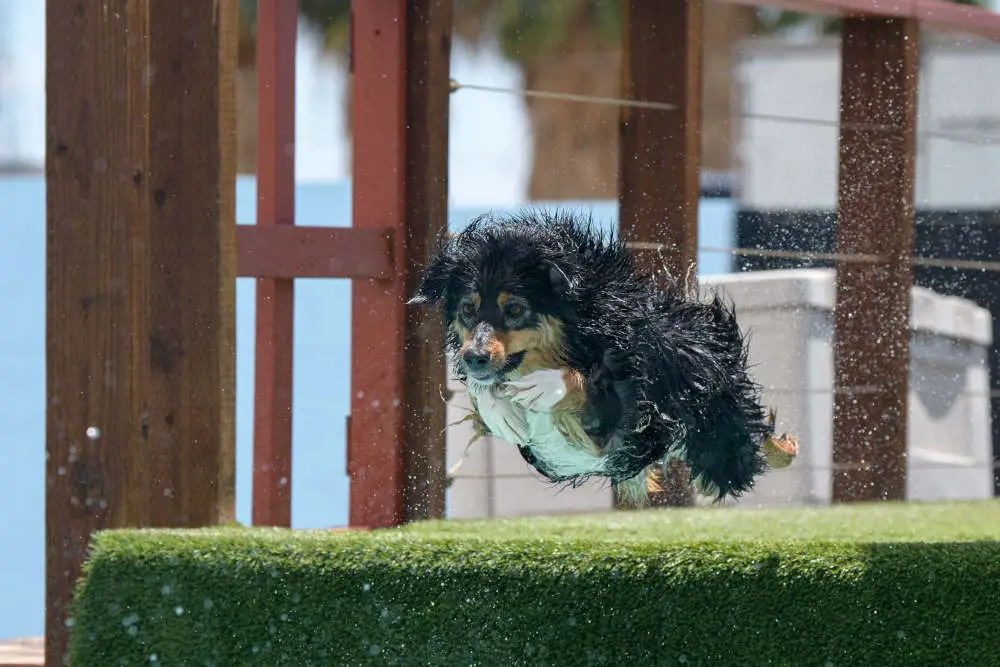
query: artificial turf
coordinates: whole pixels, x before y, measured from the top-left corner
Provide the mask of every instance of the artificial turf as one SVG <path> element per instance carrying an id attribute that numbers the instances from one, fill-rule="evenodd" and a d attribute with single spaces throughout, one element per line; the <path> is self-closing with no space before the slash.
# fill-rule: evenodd
<path id="1" fill-rule="evenodd" d="M 71 664 L 255 665 L 442 664 L 482 665 L 669 664 L 760 665 L 995 665 L 1000 649 L 1000 501 L 929 504 L 883 504 L 773 510 L 691 509 L 501 520 L 424 522 L 397 529 L 350 533 L 238 528 L 115 531 L 98 534 L 73 607 Z"/>

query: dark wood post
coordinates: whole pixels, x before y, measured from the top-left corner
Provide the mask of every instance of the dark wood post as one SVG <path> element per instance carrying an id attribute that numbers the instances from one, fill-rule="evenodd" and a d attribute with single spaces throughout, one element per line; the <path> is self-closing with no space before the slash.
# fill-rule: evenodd
<path id="1" fill-rule="evenodd" d="M 694 279 L 697 256 L 698 212 L 700 198 L 701 46 L 703 0 L 672 0 L 661 2 L 623 0 L 623 96 L 631 99 L 677 105 L 675 110 L 623 107 L 620 148 L 620 232 L 626 240 L 633 243 L 641 266 L 662 276 L 664 271 L 677 280 Z M 691 504 L 692 496 L 686 465 L 677 465 L 666 472 L 666 492 L 653 500 L 661 504 Z"/>
<path id="2" fill-rule="evenodd" d="M 837 275 L 834 344 L 835 377 L 832 496 L 834 501 L 901 499 L 905 498 L 908 395 L 910 301 L 914 228 L 914 174 L 919 25 L 915 19 L 845 18 L 842 35 L 841 117 L 837 239 L 837 252 L 878 255 L 880 262 L 837 262 Z"/>
<path id="3" fill-rule="evenodd" d="M 46 665 L 66 664 L 67 608 L 93 530 L 128 526 L 201 526 L 230 520 L 234 517 L 235 133 L 236 2 L 178 3 L 171 0 L 145 0 L 114 5 L 48 0 L 46 10 L 47 365 L 46 500 Z"/>
<path id="4" fill-rule="evenodd" d="M 414 0 L 408 3 L 407 28 L 407 122 L 406 231 L 407 245 L 406 294 L 411 295 L 416 291 L 421 271 L 428 259 L 434 243 L 447 227 L 449 140 L 450 64 L 452 17 L 452 0 Z M 444 324 L 438 313 L 426 308 L 410 308 L 407 314 L 406 337 L 406 366 L 405 465 L 406 469 L 405 520 L 443 517 L 445 512 L 446 415 L 441 398 L 446 380 L 444 355 Z"/>

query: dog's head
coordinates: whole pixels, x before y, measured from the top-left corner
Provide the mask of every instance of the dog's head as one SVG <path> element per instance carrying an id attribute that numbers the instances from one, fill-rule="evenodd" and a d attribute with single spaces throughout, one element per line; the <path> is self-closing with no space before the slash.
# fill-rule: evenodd
<path id="1" fill-rule="evenodd" d="M 442 301 L 448 330 L 448 346 L 458 359 L 459 369 L 471 380 L 484 385 L 500 382 L 517 369 L 525 373 L 542 368 L 564 367 L 564 326 L 569 306 L 565 299 L 571 287 L 570 278 L 548 254 L 545 243 L 527 228 L 500 230 L 477 226 L 451 238 L 426 268 L 410 304 L 435 304 Z"/>

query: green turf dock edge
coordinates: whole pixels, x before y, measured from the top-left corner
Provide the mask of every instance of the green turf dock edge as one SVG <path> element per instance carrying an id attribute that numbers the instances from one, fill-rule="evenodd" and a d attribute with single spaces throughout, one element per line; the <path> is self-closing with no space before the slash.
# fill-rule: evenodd
<path id="1" fill-rule="evenodd" d="M 71 611 L 71 665 L 78 667 L 117 665 L 585 665 L 589 664 L 724 665 L 996 665 L 1000 648 L 1000 501 L 960 503 L 859 505 L 775 510 L 689 509 L 507 520 L 426 522 L 397 529 L 347 533 L 230 527 L 195 530 L 126 530 L 97 533 Z"/>

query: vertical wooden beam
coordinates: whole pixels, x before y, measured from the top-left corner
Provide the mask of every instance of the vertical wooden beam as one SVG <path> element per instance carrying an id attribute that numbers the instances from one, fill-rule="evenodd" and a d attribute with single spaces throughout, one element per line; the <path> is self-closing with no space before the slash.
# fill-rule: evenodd
<path id="1" fill-rule="evenodd" d="M 390 281 L 352 280 L 351 408 L 348 431 L 348 471 L 351 479 L 349 523 L 353 526 L 385 527 L 400 524 L 405 518 L 404 497 L 405 474 L 404 427 L 407 395 L 404 384 L 406 348 L 406 274 L 408 263 L 405 245 L 406 201 L 407 9 L 405 0 L 386 0 L 351 4 L 352 113 L 353 117 L 352 221 L 355 228 L 376 227 L 393 229 L 395 278 Z"/>
<path id="2" fill-rule="evenodd" d="M 147 100 L 148 143 L 141 212 L 148 218 L 148 301 L 140 315 L 147 317 L 148 341 L 136 341 L 149 375 L 147 414 L 150 495 L 163 497 L 149 502 L 149 524 L 159 526 L 206 525 L 235 517 L 235 282 L 236 268 L 235 187 L 235 131 L 236 3 L 220 2 L 217 10 L 210 6 L 189 7 L 169 0 L 148 0 L 147 81 L 132 79 L 130 89 Z"/>
<path id="3" fill-rule="evenodd" d="M 254 525 L 291 526 L 292 400 L 294 301 L 294 280 L 262 278 L 256 281 L 255 389 L 252 521 Z M 297 31 L 297 3 L 283 0 L 258 0 L 257 43 L 258 114 L 257 197 L 257 225 L 264 227 L 293 225 L 295 221 L 295 54 Z"/>
<path id="4" fill-rule="evenodd" d="M 910 299 L 914 234 L 914 174 L 919 25 L 915 19 L 844 19 L 842 39 L 841 115 L 837 239 L 837 252 L 880 255 L 884 259 L 878 263 L 838 262 L 834 338 L 835 379 L 832 494 L 835 501 L 905 498 L 908 395 Z"/>
<path id="5" fill-rule="evenodd" d="M 229 520 L 234 514 L 234 440 L 235 104 L 232 78 L 236 63 L 236 0 L 192 4 L 153 0 L 108 6 L 64 0 L 48 0 L 46 10 L 47 367 L 46 498 L 46 665 L 66 664 L 67 606 L 93 530 L 129 526 L 199 526 Z"/>
<path id="6" fill-rule="evenodd" d="M 677 105 L 676 110 L 622 107 L 620 158 L 621 162 L 619 200 L 621 233 L 626 240 L 663 244 L 662 250 L 638 250 L 638 260 L 646 270 L 660 274 L 665 270 L 675 277 L 684 277 L 695 266 L 697 255 L 698 208 L 700 196 L 701 47 L 703 0 L 672 0 L 665 2 L 646 2 L 642 0 L 624 0 L 623 45 L 623 93 L 626 98 Z"/>
<path id="7" fill-rule="evenodd" d="M 677 105 L 675 110 L 622 107 L 620 154 L 619 226 L 622 237 L 629 242 L 662 244 L 659 250 L 637 249 L 637 260 L 641 268 L 662 281 L 668 276 L 683 281 L 689 276 L 693 277 L 697 258 L 698 210 L 700 197 L 701 45 L 703 0 L 673 0 L 662 2 L 623 0 L 623 97 Z M 667 493 L 663 495 L 673 504 L 688 504 L 692 498 L 686 466 L 674 465 L 667 472 Z"/>
<path id="8" fill-rule="evenodd" d="M 415 293 L 422 270 L 439 235 L 447 229 L 449 134 L 449 91 L 452 13 L 452 0 L 413 0 L 408 4 L 407 33 L 406 235 L 406 295 Z M 429 308 L 410 308 L 407 313 L 406 335 L 405 438 L 405 521 L 443 517 L 445 512 L 445 481 L 446 419 L 441 397 L 446 381 L 444 354 L 444 322 Z"/>

